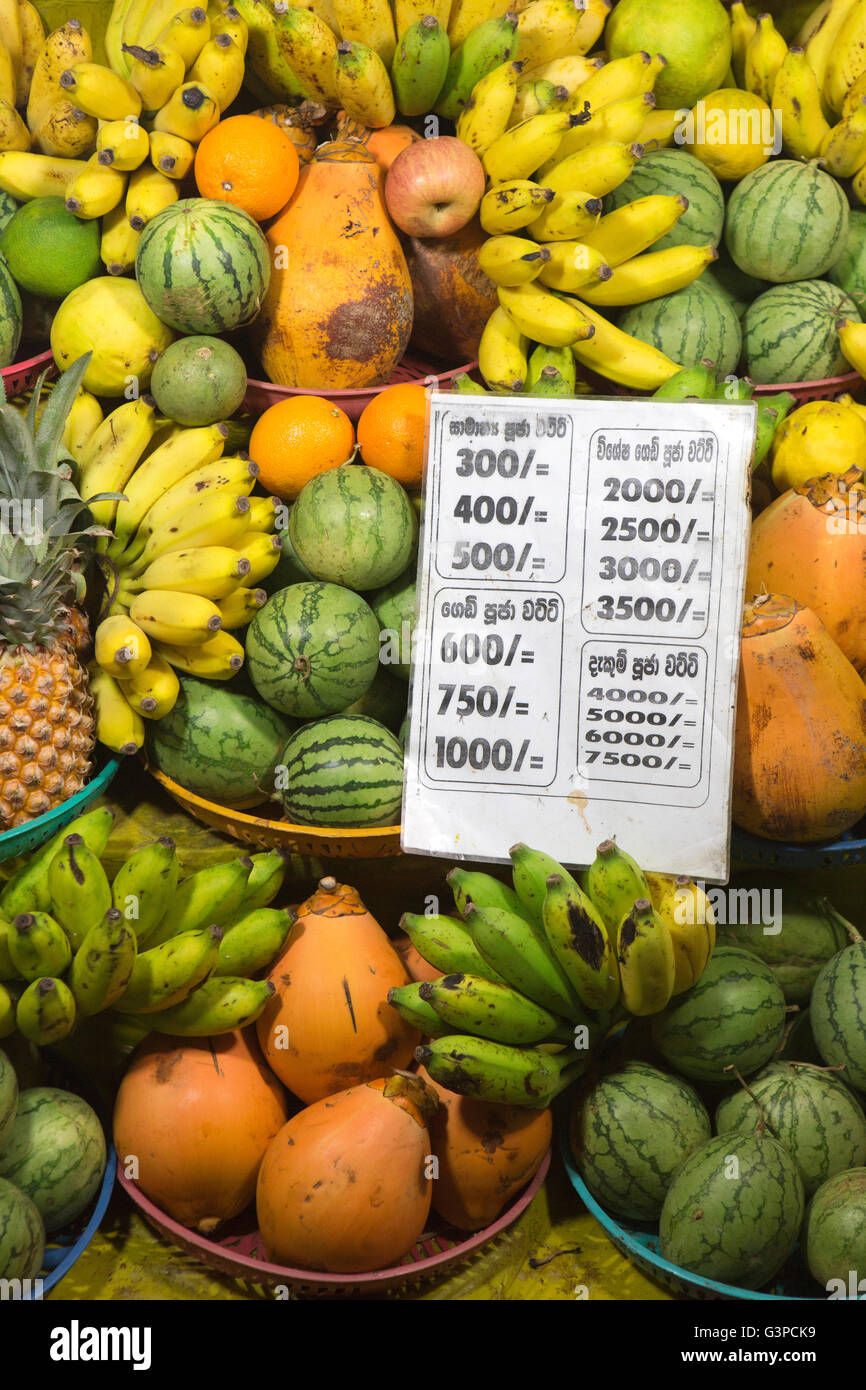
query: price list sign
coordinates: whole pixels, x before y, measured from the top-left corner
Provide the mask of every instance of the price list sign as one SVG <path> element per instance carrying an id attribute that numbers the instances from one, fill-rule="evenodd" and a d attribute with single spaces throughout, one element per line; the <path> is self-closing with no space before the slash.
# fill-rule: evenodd
<path id="1" fill-rule="evenodd" d="M 734 710 L 750 514 L 747 498 L 756 413 L 752 405 L 697 402 L 433 396 L 428 437 L 426 510 L 420 564 L 402 836 L 404 850 L 505 862 L 509 845 L 522 840 L 569 864 L 588 864 L 602 838 L 615 837 L 647 868 L 721 881 L 727 877 Z"/>

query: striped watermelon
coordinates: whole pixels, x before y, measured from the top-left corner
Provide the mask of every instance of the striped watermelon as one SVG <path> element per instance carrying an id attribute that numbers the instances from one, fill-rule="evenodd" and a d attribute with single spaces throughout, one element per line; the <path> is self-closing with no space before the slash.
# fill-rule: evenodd
<path id="1" fill-rule="evenodd" d="M 390 584 L 370 595 L 369 601 L 378 620 L 383 636 L 380 659 L 393 674 L 408 682 L 410 678 L 411 644 L 415 621 L 416 599 L 416 567 L 413 563 L 405 572 Z"/>
<path id="2" fill-rule="evenodd" d="M 745 1076 L 755 1071 L 770 1060 L 783 1038 L 786 1014 L 785 997 L 768 966 L 746 951 L 736 947 L 718 945 L 697 985 L 677 996 L 652 1021 L 652 1039 L 658 1051 L 672 1067 L 693 1079 L 714 1082 L 731 1081 L 731 1074 L 724 1069 L 733 1065 Z"/>
<path id="3" fill-rule="evenodd" d="M 742 338 L 739 318 L 730 300 L 705 273 L 689 286 L 674 293 L 627 309 L 619 319 L 619 327 L 626 333 L 654 346 L 680 365 L 693 366 L 703 358 L 715 363 L 717 376 L 723 377 L 735 371 L 740 358 Z"/>
<path id="4" fill-rule="evenodd" d="M 33 1279 L 38 1275 L 42 1265 L 45 1246 L 45 1230 L 40 1213 L 30 1198 L 15 1185 L 0 1177 L 0 1279 Z"/>
<path id="5" fill-rule="evenodd" d="M 779 284 L 814 279 L 824 275 L 840 257 L 848 231 L 849 205 L 840 184 L 814 161 L 774 160 L 752 171 L 734 188 L 728 204 L 725 222 L 726 246 L 733 260 L 747 274 Z"/>
<path id="6" fill-rule="evenodd" d="M 270 279 L 270 260 L 266 239 L 255 221 L 241 209 L 214 200 L 185 198 L 160 211 L 146 224 L 139 241 L 134 271 L 145 299 L 159 320 L 185 334 L 219 334 L 250 322 L 258 313 Z"/>
<path id="7" fill-rule="evenodd" d="M 260 700 L 254 688 L 241 676 L 224 685 L 180 674 L 181 693 L 173 709 L 159 721 L 147 721 L 147 750 L 150 763 L 192 793 L 228 807 L 253 806 L 265 800 L 273 786 L 274 771 L 283 748 L 296 724 Z"/>
<path id="8" fill-rule="evenodd" d="M 775 286 L 762 295 L 747 309 L 743 322 L 743 353 L 747 374 L 758 384 L 780 384 L 820 380 L 847 372 L 850 368 L 841 350 L 835 324 L 841 315 L 860 323 L 861 316 L 853 300 L 836 287 L 822 280 L 808 280 L 796 284 Z"/>
<path id="9" fill-rule="evenodd" d="M 772 1062 L 749 1080 L 749 1093 L 741 1088 L 720 1103 L 716 1113 L 716 1129 L 719 1134 L 730 1132 L 749 1133 L 757 1129 L 763 1117 L 772 1132 L 795 1159 L 808 1197 L 826 1180 L 844 1169 L 866 1163 L 866 1114 L 851 1090 L 835 1076 L 813 1066 L 786 1062 Z"/>
<path id="10" fill-rule="evenodd" d="M 16 1074 L 5 1053 L 0 1049 L 0 1147 L 1 1147 L 14 1121 L 17 1112 L 18 1100 L 18 1086 Z"/>
<path id="11" fill-rule="evenodd" d="M 106 1166 L 106 1141 L 99 1119 L 91 1107 L 77 1095 L 53 1087 L 37 1087 L 21 1092 L 16 1120 L 0 1152 L 0 1175 L 16 1185 L 29 1196 L 39 1210 L 47 1233 L 55 1232 L 79 1216 L 91 1202 L 101 1182 Z"/>
<path id="12" fill-rule="evenodd" d="M 290 540 L 288 525 L 278 531 L 281 543 L 282 554 L 275 569 L 261 582 L 261 586 L 270 595 L 295 583 L 311 580 L 315 578 L 298 559 Z"/>
<path id="13" fill-rule="evenodd" d="M 826 1289 L 831 1280 L 840 1280 L 845 1290 L 840 1296 L 862 1298 L 866 1290 L 866 1167 L 855 1167 L 832 1177 L 814 1195 L 807 1212 L 805 1234 L 806 1259 L 813 1278 Z M 852 1273 L 854 1289 L 851 1293 Z"/>
<path id="14" fill-rule="evenodd" d="M 8 366 L 15 362 L 22 333 L 23 318 L 20 294 L 4 256 L 0 256 L 0 367 Z"/>
<path id="15" fill-rule="evenodd" d="M 795 1249 L 805 1207 L 803 1183 L 793 1157 L 766 1131 L 752 1135 L 727 1134 L 715 1137 L 691 1154 L 676 1174 L 665 1199 L 660 1218 L 660 1252 L 665 1259 L 700 1276 L 745 1289 L 758 1289 L 772 1279 Z"/>
<path id="16" fill-rule="evenodd" d="M 0 232 L 6 226 L 21 205 L 17 200 L 4 191 L 0 191 Z"/>
<path id="17" fill-rule="evenodd" d="M 866 291 L 866 209 L 850 209 L 848 231 L 841 253 L 828 272 L 826 278 L 852 296 L 863 296 Z M 863 303 L 861 298 L 856 302 Z"/>
<path id="18" fill-rule="evenodd" d="M 685 195 L 689 205 L 672 230 L 652 244 L 653 251 L 684 244 L 699 246 L 717 245 L 721 239 L 724 222 L 725 202 L 721 184 L 705 164 L 684 150 L 663 149 L 643 156 L 633 168 L 628 178 L 604 199 L 604 212 L 608 213 L 639 198 L 654 195 Z"/>
<path id="19" fill-rule="evenodd" d="M 733 262 L 722 247 L 717 261 L 710 265 L 704 273 L 730 301 L 741 321 L 746 310 L 755 299 L 770 287 L 767 282 L 745 274 Z"/>
<path id="20" fill-rule="evenodd" d="M 849 1085 L 866 1092 L 866 941 L 850 945 L 833 957 L 821 970 L 813 988 L 809 1012 L 815 1041 L 824 1061 L 831 1066 L 845 1066 L 844 1079 Z"/>
<path id="21" fill-rule="evenodd" d="M 780 892 L 783 906 L 781 930 L 766 932 L 752 922 L 732 923 L 718 927 L 718 940 L 741 948 L 755 955 L 769 966 L 782 989 L 788 1003 L 804 1004 L 808 1002 L 815 981 L 824 964 L 850 941 L 843 920 L 824 897 L 786 886 Z"/>
<path id="22" fill-rule="evenodd" d="M 362 716 L 335 715 L 318 720 L 302 728 L 291 737 L 283 753 L 286 787 L 282 794 L 286 815 L 292 823 L 316 826 L 364 828 L 392 825 L 398 823 L 402 796 L 403 752 L 395 736 L 376 720 Z"/>
<path id="23" fill-rule="evenodd" d="M 288 537 L 298 559 L 318 579 L 365 591 L 387 585 L 405 571 L 414 550 L 418 527 L 417 515 L 404 489 L 392 477 L 372 467 L 348 463 L 315 476 L 303 487 L 291 510 Z"/>
<path id="24" fill-rule="evenodd" d="M 361 596 L 338 585 L 312 581 L 292 585 L 275 593 L 254 616 L 246 637 L 246 668 L 250 679 L 262 698 L 275 709 L 300 718 L 316 717 L 342 710 L 366 693 L 378 670 L 379 628 L 374 612 Z"/>
<path id="25" fill-rule="evenodd" d="M 694 1089 L 685 1081 L 636 1059 L 601 1077 L 586 1090 L 577 1093 L 571 1116 L 570 1139 L 575 1161 L 590 1192 L 606 1209 L 626 1219 L 657 1221 L 671 1178 L 684 1159 L 712 1136 L 710 1117 Z"/>

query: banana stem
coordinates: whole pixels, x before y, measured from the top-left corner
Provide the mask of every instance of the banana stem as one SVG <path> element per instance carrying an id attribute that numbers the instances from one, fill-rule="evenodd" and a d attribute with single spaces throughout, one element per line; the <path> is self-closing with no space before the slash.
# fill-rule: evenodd
<path id="1" fill-rule="evenodd" d="M 763 1107 L 752 1089 L 737 1068 L 732 1065 L 728 1065 L 723 1070 L 733 1072 L 739 1083 L 751 1098 L 759 1113 L 758 1133 L 762 1134 L 764 1130 L 768 1130 L 778 1140 L 778 1135 L 768 1121 Z"/>
<path id="2" fill-rule="evenodd" d="M 843 928 L 853 943 L 858 944 L 863 942 L 864 938 L 854 925 L 843 916 L 830 904 L 828 899 L 825 896 L 822 901 L 828 914 L 834 922 Z"/>

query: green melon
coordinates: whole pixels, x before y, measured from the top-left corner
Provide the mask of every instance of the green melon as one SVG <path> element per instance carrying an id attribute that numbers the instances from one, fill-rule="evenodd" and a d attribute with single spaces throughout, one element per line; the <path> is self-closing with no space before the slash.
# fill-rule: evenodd
<path id="1" fill-rule="evenodd" d="M 690 108 L 702 97 L 724 85 L 731 58 L 732 45 L 730 18 L 720 0 L 655 0 L 651 5 L 645 0 L 618 0 L 604 28 L 604 44 L 609 58 L 615 60 L 640 51 L 665 54 L 667 65 L 657 78 L 654 91 L 659 106 L 667 109 Z"/>
<path id="2" fill-rule="evenodd" d="M 847 233 L 840 255 L 826 274 L 826 278 L 853 297 L 860 306 L 866 303 L 866 209 L 849 209 L 849 221 Z"/>
<path id="3" fill-rule="evenodd" d="M 686 1082 L 642 1061 L 629 1061 L 577 1094 L 571 1117 L 570 1138 L 575 1161 L 590 1192 L 604 1208 L 626 1219 L 657 1221 L 673 1175 L 688 1155 L 711 1137 L 710 1116 L 694 1089 Z"/>
<path id="4" fill-rule="evenodd" d="M 850 945 L 833 957 L 821 970 L 813 988 L 810 1004 L 810 1017 L 816 1044 L 826 1063 L 831 1066 L 844 1066 L 843 1076 L 846 1082 L 860 1091 L 866 1091 L 866 941 Z"/>
<path id="5" fill-rule="evenodd" d="M 382 723 L 393 732 L 397 732 L 406 716 L 407 693 L 405 684 L 394 676 L 386 669 L 380 666 L 368 690 L 358 699 L 354 701 L 343 710 L 342 714 L 370 716 Z"/>
<path id="6" fill-rule="evenodd" d="M 803 1184 L 795 1162 L 785 1148 L 766 1131 L 752 1135 L 726 1134 L 711 1139 L 688 1157 L 671 1182 L 660 1216 L 660 1252 L 667 1261 L 702 1277 L 744 1289 L 757 1290 L 774 1277 L 795 1249 L 805 1207 Z"/>
<path id="7" fill-rule="evenodd" d="M 741 321 L 750 304 L 761 294 L 769 288 L 768 282 L 746 274 L 732 261 L 723 248 L 720 248 L 719 259 L 708 268 L 704 275 L 711 280 L 728 299 Z"/>
<path id="8" fill-rule="evenodd" d="M 749 953 L 733 946 L 717 946 L 697 985 L 674 997 L 665 1010 L 652 1018 L 652 1037 L 654 1045 L 669 1064 L 693 1080 L 725 1083 L 733 1078 L 724 1068 L 734 1066 L 745 1076 L 757 1070 L 772 1057 L 782 1040 L 787 1015 L 784 995 L 768 966 Z"/>
<path id="9" fill-rule="evenodd" d="M 842 1170 L 866 1163 L 866 1115 L 852 1091 L 834 1075 L 813 1066 L 781 1061 L 770 1063 L 749 1081 L 749 1093 L 741 1088 L 720 1103 L 716 1113 L 716 1129 L 719 1134 L 735 1131 L 739 1133 L 754 1132 L 763 1120 L 796 1161 L 808 1197 L 829 1178 Z"/>
<path id="10" fill-rule="evenodd" d="M 718 377 L 724 377 L 736 369 L 741 353 L 742 336 L 739 318 L 730 301 L 712 280 L 702 276 L 689 286 L 672 294 L 627 309 L 619 319 L 619 327 L 626 333 L 654 346 L 681 366 L 693 366 L 704 358 L 714 363 Z"/>
<path id="11" fill-rule="evenodd" d="M 15 362 L 22 333 L 23 317 L 21 300 L 17 286 L 4 257 L 0 254 L 0 367 L 6 367 Z"/>
<path id="12" fill-rule="evenodd" d="M 366 693 L 378 670 L 379 626 L 374 613 L 362 597 L 338 585 L 313 581 L 293 585 L 272 595 L 250 624 L 246 641 L 246 670 L 257 691 L 273 708 L 300 718 L 313 718 L 340 711 Z"/>
<path id="13" fill-rule="evenodd" d="M 302 728 L 290 738 L 283 752 L 286 786 L 282 796 L 287 819 L 293 823 L 336 828 L 366 828 L 392 825 L 398 823 L 402 798 L 403 752 L 395 736 L 376 720 L 361 716 L 335 715 L 318 720 Z"/>
<path id="14" fill-rule="evenodd" d="M 181 693 L 172 711 L 158 721 L 148 721 L 147 738 L 148 757 L 155 767 L 193 793 L 224 806 L 236 808 L 257 805 L 268 798 L 273 790 L 274 770 L 287 739 L 295 726 L 294 722 L 264 703 L 245 680 L 237 678 L 225 685 L 180 675 Z"/>
<path id="15" fill-rule="evenodd" d="M 866 1167 L 855 1167 L 832 1177 L 816 1192 L 810 1203 L 806 1218 L 804 1242 L 808 1266 L 813 1278 L 826 1289 L 831 1280 L 840 1281 L 846 1290 L 830 1289 L 836 1296 L 862 1298 L 866 1292 Z"/>
<path id="16" fill-rule="evenodd" d="M 291 510 L 289 521 L 290 541 L 298 558 L 316 578 L 363 591 L 384 587 L 404 572 L 413 553 L 418 527 L 417 516 L 404 489 L 392 478 L 376 468 L 348 463 L 315 476 L 303 487 Z"/>
<path id="17" fill-rule="evenodd" d="M 146 225 L 141 234 L 136 255 L 135 273 L 143 296 L 159 320 L 184 334 L 219 334 L 250 322 L 258 313 L 270 280 L 271 264 L 267 241 L 254 219 L 239 208 L 213 200 L 188 197 L 161 210 Z"/>
<path id="18" fill-rule="evenodd" d="M 821 380 L 848 372 L 850 367 L 841 349 L 835 323 L 842 316 L 861 322 L 861 316 L 853 300 L 836 287 L 822 280 L 807 280 L 800 283 L 775 286 L 760 296 L 747 310 L 743 320 L 743 354 L 747 374 L 758 384 L 784 384 Z"/>
<path id="19" fill-rule="evenodd" d="M 244 399 L 247 383 L 246 367 L 238 352 L 228 342 L 206 335 L 195 335 L 176 340 L 159 357 L 152 373 L 150 389 L 160 412 L 169 419 L 183 426 L 200 427 L 228 419 L 238 410 Z"/>
<path id="20" fill-rule="evenodd" d="M 382 635 L 380 659 L 395 675 L 408 682 L 410 678 L 412 637 L 414 630 L 416 607 L 416 567 L 413 563 L 405 572 L 390 584 L 370 595 L 369 602 L 378 619 Z"/>
<path id="21" fill-rule="evenodd" d="M 680 245 L 719 245 L 724 225 L 725 201 L 720 182 L 706 165 L 685 150 L 663 149 L 643 156 L 634 167 L 626 180 L 604 198 L 604 212 L 608 213 L 639 198 L 653 195 L 686 196 L 689 205 L 672 229 L 651 246 L 652 251 Z"/>
<path id="22" fill-rule="evenodd" d="M 106 1163 L 106 1141 L 99 1119 L 88 1103 L 73 1093 L 51 1087 L 38 1087 L 21 1092 L 15 1121 L 0 1151 L 0 1175 L 15 1184 L 31 1198 L 41 1214 L 46 1232 L 54 1232 L 76 1219 L 90 1204 L 102 1180 Z"/>
<path id="23" fill-rule="evenodd" d="M 726 247 L 735 263 L 748 274 L 778 284 L 817 279 L 833 266 L 843 250 L 848 230 L 849 207 L 841 185 L 814 161 L 774 160 L 756 169 L 739 182 L 729 198 L 725 221 Z"/>
<path id="24" fill-rule="evenodd" d="M 103 272 L 100 256 L 100 224 L 96 219 L 82 220 L 68 210 L 62 196 L 38 197 L 24 204 L 7 223 L 0 236 L 0 248 L 18 285 L 29 292 L 59 301 L 80 285 Z"/>
<path id="25" fill-rule="evenodd" d="M 802 1004 L 808 1002 L 815 981 L 823 965 L 851 941 L 843 920 L 824 897 L 786 886 L 779 890 L 782 909 L 781 930 L 767 932 L 758 922 L 718 925 L 718 940 L 740 947 L 755 955 L 769 966 L 782 989 L 788 1003 Z"/>
<path id="26" fill-rule="evenodd" d="M 315 578 L 298 558 L 292 546 L 288 524 L 277 531 L 280 538 L 282 554 L 275 569 L 260 583 L 269 595 L 297 583 L 311 580 Z"/>
<path id="27" fill-rule="evenodd" d="M 0 1177 L 0 1279 L 35 1279 L 42 1267 L 45 1245 L 45 1231 L 41 1215 L 31 1199 L 12 1182 Z"/>
<path id="28" fill-rule="evenodd" d="M 0 1148 L 14 1122 L 18 1105 L 18 1084 L 15 1071 L 5 1053 L 0 1049 Z"/>

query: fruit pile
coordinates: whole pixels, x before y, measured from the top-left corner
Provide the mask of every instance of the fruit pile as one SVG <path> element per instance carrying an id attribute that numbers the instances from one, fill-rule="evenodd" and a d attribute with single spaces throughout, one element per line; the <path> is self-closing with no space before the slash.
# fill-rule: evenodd
<path id="1" fill-rule="evenodd" d="M 0 893 L 0 1037 L 17 1033 L 39 1046 L 65 1039 L 77 1025 L 109 1008 L 125 1016 L 143 1016 L 154 1031 L 180 1036 L 207 1037 L 243 1027 L 258 1018 L 274 987 L 255 978 L 280 950 L 292 920 L 289 912 L 268 907 L 281 888 L 287 863 L 277 850 L 210 866 L 181 880 L 174 842 L 166 837 L 133 851 L 110 883 L 101 861 L 109 840 L 113 815 L 101 807 L 76 820 L 23 862 Z"/>

